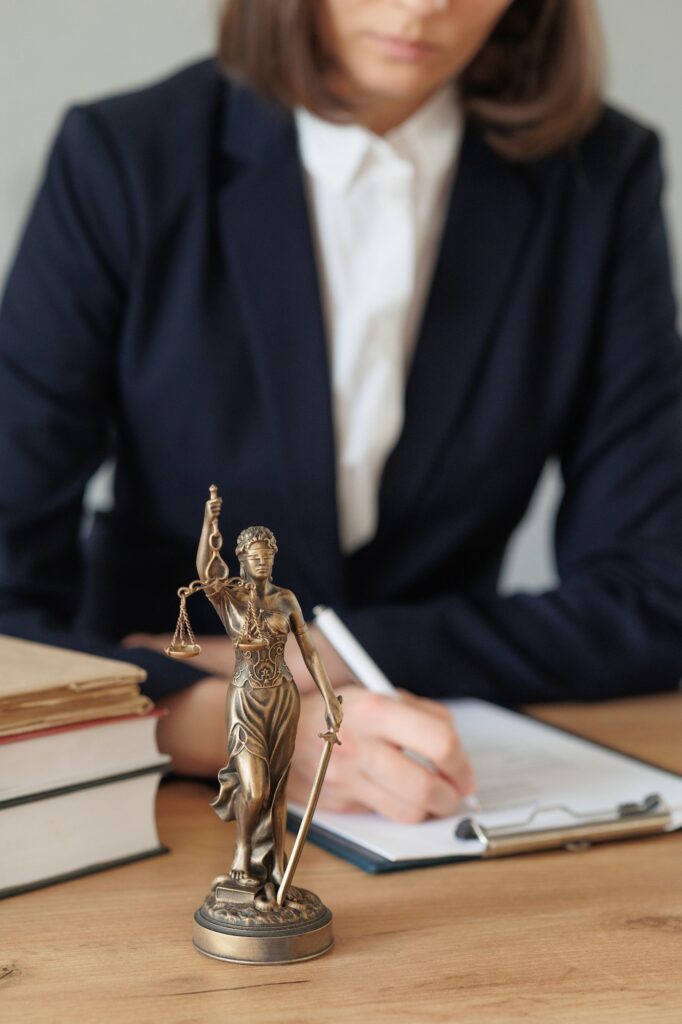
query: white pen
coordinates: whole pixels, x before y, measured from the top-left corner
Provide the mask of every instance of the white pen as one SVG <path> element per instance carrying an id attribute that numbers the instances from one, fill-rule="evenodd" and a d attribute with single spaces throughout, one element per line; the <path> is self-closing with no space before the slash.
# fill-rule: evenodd
<path id="1" fill-rule="evenodd" d="M 396 688 L 339 617 L 333 609 L 323 606 L 317 606 L 313 609 L 315 618 L 315 625 L 330 643 L 349 668 L 359 683 L 372 692 L 394 698 L 400 698 Z M 475 795 L 461 797 L 461 802 L 469 811 L 476 812 L 481 811 L 481 806 Z M 404 751 L 410 758 L 434 771 L 438 770 L 428 759 L 411 751 Z"/>

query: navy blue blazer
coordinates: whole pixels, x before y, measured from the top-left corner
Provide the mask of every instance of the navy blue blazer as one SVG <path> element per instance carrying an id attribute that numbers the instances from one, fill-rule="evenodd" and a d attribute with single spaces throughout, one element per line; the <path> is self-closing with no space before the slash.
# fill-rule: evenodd
<path id="1" fill-rule="evenodd" d="M 295 131 L 291 119 L 225 82 L 207 61 L 148 89 L 71 110 L 60 131 L 8 283 L 0 316 L 0 630 L 106 652 L 128 631 L 170 631 L 177 615 L 176 587 L 195 577 L 194 554 L 210 482 L 224 494 L 224 553 L 244 525 L 266 523 L 279 538 L 276 580 L 296 591 L 306 614 L 317 601 L 334 606 L 393 681 L 428 696 L 470 694 L 507 702 L 605 697 L 674 687 L 682 674 L 682 363 L 659 195 L 662 181 L 656 137 L 620 114 L 609 110 L 582 144 L 529 165 L 512 165 L 494 154 L 471 124 L 467 125 L 439 256 L 407 387 L 405 428 L 383 474 L 377 537 L 349 558 L 339 551 L 329 377 L 323 320 Z M 561 585 L 547 594 L 500 596 L 495 589 L 506 542 L 524 512 L 546 459 L 559 457 L 566 491 L 556 521 L 556 555 Z M 115 507 L 97 517 L 85 542 L 80 535 L 82 494 L 90 474 L 111 453 L 116 455 Z M 154 696 L 192 682 L 201 673 L 146 651 L 126 654 L 146 666 Z M 209 602 L 197 596 L 189 608 L 197 631 L 221 629 Z"/>

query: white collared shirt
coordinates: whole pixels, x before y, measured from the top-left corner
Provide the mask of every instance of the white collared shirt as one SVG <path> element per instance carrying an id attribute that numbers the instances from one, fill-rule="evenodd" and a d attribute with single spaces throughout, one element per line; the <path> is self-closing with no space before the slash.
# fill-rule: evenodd
<path id="1" fill-rule="evenodd" d="M 459 149 L 462 121 L 453 85 L 440 91 L 399 127 L 381 138 L 359 125 L 342 125 L 322 120 L 301 109 L 295 115 L 313 228 L 329 347 L 337 464 L 336 471 L 341 550 L 349 554 L 371 540 L 377 530 L 379 486 L 384 466 L 403 429 L 406 379 L 437 254 Z"/>

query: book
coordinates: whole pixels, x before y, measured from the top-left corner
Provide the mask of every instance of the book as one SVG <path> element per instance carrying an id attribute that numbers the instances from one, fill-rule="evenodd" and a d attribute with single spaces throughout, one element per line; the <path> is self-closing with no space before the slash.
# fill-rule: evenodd
<path id="1" fill-rule="evenodd" d="M 0 898 L 165 851 L 156 831 L 154 802 L 160 780 L 170 759 L 159 752 L 155 734 L 160 712 L 139 690 L 146 673 L 135 665 L 0 636 Z"/>
<path id="2" fill-rule="evenodd" d="M 526 716 L 477 699 L 444 702 L 454 716 L 460 737 L 474 765 L 479 784 L 477 795 L 480 808 L 473 812 L 464 806 L 456 816 L 405 826 L 372 814 L 343 814 L 317 810 L 309 835 L 312 841 L 370 872 L 375 872 L 551 848 L 682 829 L 682 777 Z M 301 815 L 302 807 L 289 805 L 293 821 Z"/>
<path id="3" fill-rule="evenodd" d="M 155 822 L 154 803 L 163 766 L 150 766 L 122 776 L 98 780 L 6 801 L 0 805 L 1 856 L 0 861 L 0 898 L 12 896 L 26 891 L 165 852 L 165 848 L 160 844 Z"/>
<path id="4" fill-rule="evenodd" d="M 5 803 L 30 795 L 123 775 L 150 766 L 165 764 L 169 759 L 159 752 L 155 736 L 158 719 L 167 712 L 154 708 L 143 715 L 122 716 L 0 737 L 0 810 Z"/>
<path id="5" fill-rule="evenodd" d="M 151 708 L 152 702 L 140 692 L 140 684 L 146 677 L 144 670 L 132 664 L 0 635 L 0 735 L 15 735 L 21 732 L 40 730 L 52 726 L 129 714 L 142 714 Z"/>

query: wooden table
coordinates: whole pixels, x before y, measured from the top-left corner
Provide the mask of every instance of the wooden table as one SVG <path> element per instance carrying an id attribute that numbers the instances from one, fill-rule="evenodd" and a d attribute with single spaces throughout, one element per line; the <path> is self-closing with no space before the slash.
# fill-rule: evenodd
<path id="1" fill-rule="evenodd" d="M 172 854 L 0 902 L 0 1020 L 5 1024 L 29 1021 L 133 1024 L 137 1022 L 281 1023 L 474 1021 L 479 1024 L 612 1022 L 662 1024 L 682 1022 L 682 834 L 597 847 L 581 853 L 556 852 L 492 862 L 454 865 L 373 877 L 309 845 L 300 867 L 299 881 L 319 893 L 334 911 L 336 944 L 332 953 L 317 961 L 282 967 L 246 967 L 223 964 L 201 956 L 191 946 L 192 916 L 212 878 L 223 870 L 233 834 L 208 810 L 209 786 L 177 780 L 163 786 L 159 800 L 160 831 Z M 675 770 L 682 771 L 682 693 L 594 706 L 567 706 L 537 709 L 542 718 L 566 726 Z"/>

